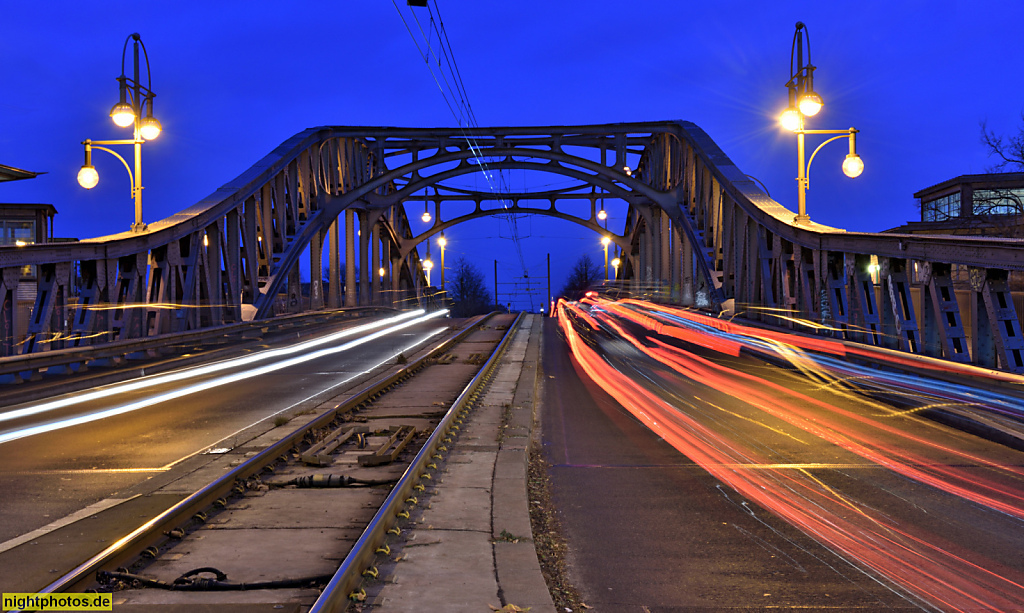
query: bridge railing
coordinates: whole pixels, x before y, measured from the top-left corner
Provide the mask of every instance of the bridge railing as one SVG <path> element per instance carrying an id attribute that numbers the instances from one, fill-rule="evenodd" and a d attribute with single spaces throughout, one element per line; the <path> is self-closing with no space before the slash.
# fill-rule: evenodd
<path id="1" fill-rule="evenodd" d="M 323 211 L 330 199 L 367 180 L 380 164 L 362 141 L 336 136 L 330 128 L 316 128 L 297 134 L 245 172 L 197 204 L 163 220 L 149 224 L 147 230 L 66 243 L 0 248 L 0 357 L 186 332 L 282 314 L 345 306 L 405 304 L 423 283 L 422 271 L 403 262 L 386 262 L 391 288 L 365 264 L 357 274 L 354 265 L 358 232 L 353 222 L 358 206 L 346 211 L 345 239 L 339 231 L 339 211 Z M 373 219 L 372 232 L 398 240 L 411 234 L 403 210 L 396 209 Z M 345 282 L 338 266 L 340 244 L 351 252 L 352 271 Z M 299 258 L 307 253 L 315 282 L 304 285 L 300 279 Z M 332 266 L 323 284 L 319 280 L 323 250 L 330 249 Z"/>
<path id="2" fill-rule="evenodd" d="M 1024 373 L 1024 339 L 1010 283 L 1019 284 L 1024 264 L 1024 240 L 996 237 L 931 236 L 850 232 L 813 223 L 796 224 L 795 214 L 765 195 L 697 126 L 682 121 L 653 135 L 639 170 L 639 179 L 660 191 L 647 231 L 638 233 L 638 268 L 656 267 L 652 277 L 664 280 L 680 303 L 744 313 L 748 317 L 791 325 L 800 319 L 828 325 L 850 340 Z M 698 273 L 702 265 L 708 270 L 704 279 Z"/>

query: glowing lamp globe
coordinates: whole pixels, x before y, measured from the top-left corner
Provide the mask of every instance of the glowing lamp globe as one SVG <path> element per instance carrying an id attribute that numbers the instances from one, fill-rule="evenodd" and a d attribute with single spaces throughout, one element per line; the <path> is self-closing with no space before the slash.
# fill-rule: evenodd
<path id="1" fill-rule="evenodd" d="M 78 183 L 85 189 L 93 189 L 98 183 L 99 178 L 96 169 L 91 165 L 83 165 L 80 170 L 77 176 Z"/>
<path id="2" fill-rule="evenodd" d="M 433 267 L 433 262 L 429 259 L 427 259 L 423 261 L 422 266 L 425 270 L 430 271 Z"/>
<path id="3" fill-rule="evenodd" d="M 152 140 L 158 137 L 162 131 L 162 127 L 159 121 L 155 117 L 149 116 L 143 119 L 140 124 L 140 135 L 146 140 Z"/>
<path id="4" fill-rule="evenodd" d="M 126 127 L 131 125 L 135 119 L 135 114 L 134 110 L 130 104 L 126 102 L 119 102 L 113 106 L 110 112 L 110 116 L 116 125 L 120 127 Z"/>
<path id="5" fill-rule="evenodd" d="M 797 109 L 790 107 L 783 112 L 780 117 L 780 123 L 784 129 L 791 131 L 796 131 L 802 128 L 802 117 L 800 113 Z"/>
<path id="6" fill-rule="evenodd" d="M 848 177 L 853 178 L 860 176 L 864 168 L 864 164 L 860 156 L 856 154 L 848 154 L 845 159 L 842 166 L 843 171 Z"/>
<path id="7" fill-rule="evenodd" d="M 606 247 L 611 243 L 611 239 L 606 236 L 601 238 L 601 244 L 605 247 Z"/>
<path id="8" fill-rule="evenodd" d="M 607 219 L 607 213 L 603 208 L 598 211 L 597 216 L 598 219 L 603 221 L 603 220 Z"/>
<path id="9" fill-rule="evenodd" d="M 799 102 L 799 109 L 802 114 L 809 117 L 817 114 L 823 106 L 823 99 L 816 93 L 812 91 L 803 95 Z"/>
<path id="10" fill-rule="evenodd" d="M 429 212 L 425 211 L 422 215 L 421 218 L 424 223 L 429 223 L 431 219 L 431 216 Z"/>

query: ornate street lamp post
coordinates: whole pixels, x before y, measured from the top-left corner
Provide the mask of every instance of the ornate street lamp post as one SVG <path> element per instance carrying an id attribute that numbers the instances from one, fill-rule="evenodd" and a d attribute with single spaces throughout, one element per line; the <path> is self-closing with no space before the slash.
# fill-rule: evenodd
<path id="1" fill-rule="evenodd" d="M 798 214 L 794 219 L 794 223 L 808 223 L 810 219 L 806 212 L 806 192 L 809 187 L 809 168 L 818 152 L 827 144 L 846 137 L 849 142 L 849 152 L 842 166 L 844 174 L 854 179 L 862 173 L 864 165 L 856 150 L 856 135 L 859 131 L 851 127 L 846 130 L 805 130 L 805 119 L 815 115 L 821 110 L 823 103 L 821 96 L 813 89 L 813 74 L 816 68 L 811 63 L 811 54 L 809 36 L 805 24 L 797 22 L 791 53 L 790 78 L 787 84 L 789 104 L 780 117 L 780 122 L 783 127 L 797 134 L 798 140 Z M 805 149 L 805 138 L 806 134 L 836 135 L 820 144 L 807 160 Z M 804 45 L 806 41 L 807 61 L 804 62 Z"/>
<path id="2" fill-rule="evenodd" d="M 122 54 L 122 74 L 118 78 L 120 99 L 112 108 L 110 115 L 115 124 L 121 127 L 133 126 L 134 139 L 92 141 L 87 139 L 82 143 L 85 147 L 85 162 L 78 174 L 78 183 L 86 189 L 91 189 L 98 184 L 99 176 L 92 162 L 91 154 L 93 149 L 105 151 L 117 157 L 129 172 L 131 193 L 135 206 L 135 223 L 131 226 L 132 232 L 143 232 L 147 226 L 142 220 L 141 146 L 144 142 L 155 139 L 162 131 L 161 123 L 153 116 L 153 103 L 155 95 L 151 88 L 151 76 L 147 52 L 139 34 L 134 32 L 126 39 Z M 134 165 L 130 166 L 121 155 L 103 145 L 134 145 Z M 128 41 L 133 41 L 134 69 L 132 79 L 125 75 L 124 67 Z M 143 86 L 140 77 L 140 46 L 145 59 L 147 82 Z"/>

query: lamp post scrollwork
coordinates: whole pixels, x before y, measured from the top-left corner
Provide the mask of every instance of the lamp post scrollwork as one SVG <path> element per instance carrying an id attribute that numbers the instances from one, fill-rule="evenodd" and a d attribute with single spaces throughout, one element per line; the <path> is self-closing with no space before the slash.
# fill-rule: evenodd
<path id="1" fill-rule="evenodd" d="M 99 175 L 92 163 L 92 150 L 97 149 L 110 153 L 119 159 L 129 172 L 131 193 L 135 206 L 135 221 L 131 228 L 134 233 L 147 230 L 142 217 L 141 147 L 144 142 L 157 138 L 162 130 L 161 124 L 153 115 L 155 93 L 151 90 L 151 75 L 147 51 L 138 33 L 133 33 L 126 39 L 122 53 L 122 75 L 116 78 L 119 83 L 119 101 L 111 108 L 110 117 L 118 127 L 133 126 L 133 139 L 101 140 L 95 141 L 87 139 L 81 143 L 85 146 L 85 162 L 78 174 L 78 183 L 87 190 L 98 185 Z M 134 149 L 134 162 L 131 166 L 121 155 L 102 145 L 132 145 Z M 129 41 L 133 42 L 134 69 L 132 78 L 125 75 L 125 58 Z M 140 66 L 140 47 L 145 61 L 146 73 L 146 84 L 142 85 Z"/>
<path id="2" fill-rule="evenodd" d="M 790 78 L 786 85 L 788 92 L 788 106 L 780 117 L 781 126 L 797 134 L 798 174 L 798 215 L 793 219 L 795 223 L 808 223 L 810 219 L 806 212 L 806 192 L 809 188 L 809 170 L 815 156 L 826 144 L 847 137 L 849 144 L 849 152 L 842 165 L 843 173 L 854 179 L 863 172 L 864 164 L 856 150 L 856 135 L 859 131 L 852 127 L 846 130 L 814 130 L 805 128 L 805 119 L 818 114 L 823 106 L 823 98 L 814 90 L 813 78 L 816 67 L 811 64 L 811 51 L 808 30 L 803 22 L 797 22 L 791 51 Z M 814 150 L 809 159 L 806 157 L 805 138 L 807 134 L 814 135 L 837 135 L 824 141 Z M 806 42 L 806 63 L 804 59 L 804 50 Z"/>

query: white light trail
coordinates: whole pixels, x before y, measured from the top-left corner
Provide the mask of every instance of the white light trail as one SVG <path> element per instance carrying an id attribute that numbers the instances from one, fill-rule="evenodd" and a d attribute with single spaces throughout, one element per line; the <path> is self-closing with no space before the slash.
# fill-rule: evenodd
<path id="1" fill-rule="evenodd" d="M 117 384 L 89 392 L 73 394 L 67 397 L 33 405 L 23 408 L 0 413 L 0 422 L 36 415 L 81 403 L 112 396 L 121 393 L 133 391 L 213 373 L 277 357 L 301 352 L 320 345 L 424 314 L 425 310 L 416 310 L 351 328 L 291 346 L 262 352 L 240 358 L 236 358 L 198 367 L 124 383 Z M 441 311 L 437 313 L 448 313 Z"/>
<path id="2" fill-rule="evenodd" d="M 316 359 L 348 350 L 389 334 L 448 313 L 448 310 L 440 310 L 386 329 L 375 332 L 335 347 L 322 349 L 250 370 L 221 377 L 154 396 L 124 405 L 51 423 L 29 427 L 0 434 L 0 444 L 26 437 L 95 421 L 126 413 L 216 387 L 276 371 Z M 323 338 L 310 343 L 320 344 L 327 342 Z"/>

